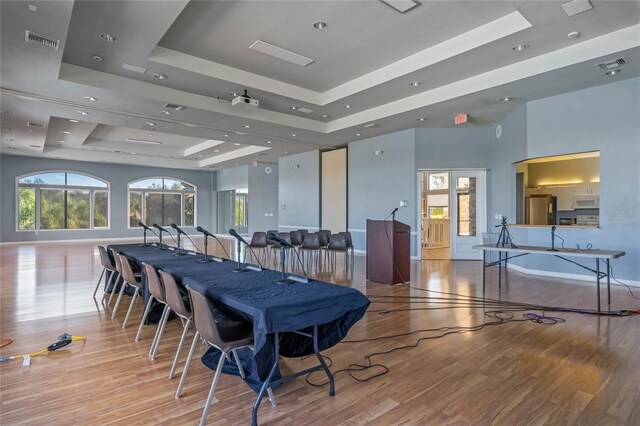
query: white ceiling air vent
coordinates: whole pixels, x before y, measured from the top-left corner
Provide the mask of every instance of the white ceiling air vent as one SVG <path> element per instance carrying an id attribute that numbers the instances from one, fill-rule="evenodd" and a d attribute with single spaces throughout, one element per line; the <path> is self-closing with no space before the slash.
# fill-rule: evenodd
<path id="1" fill-rule="evenodd" d="M 374 122 L 375 123 L 369 123 L 362 126 L 365 128 L 376 128 L 381 127 L 380 125 Z"/>
<path id="2" fill-rule="evenodd" d="M 296 109 L 296 111 L 307 114 L 314 112 L 314 110 L 304 107 L 300 107 Z"/>
<path id="3" fill-rule="evenodd" d="M 596 65 L 605 70 L 608 70 L 616 68 L 622 65 L 626 64 L 626 60 L 623 58 L 613 60 L 597 64 Z"/>
<path id="4" fill-rule="evenodd" d="M 166 103 L 163 108 L 175 110 L 176 111 L 180 111 L 185 109 L 185 107 L 181 105 L 172 103 Z"/>
<path id="5" fill-rule="evenodd" d="M 28 121 L 27 124 L 28 127 L 44 128 L 47 126 L 44 124 L 36 123 Z"/>
<path id="6" fill-rule="evenodd" d="M 25 32 L 25 41 L 31 43 L 40 44 L 53 49 L 58 50 L 60 45 L 60 40 L 56 39 L 52 37 L 40 34 L 27 30 Z"/>

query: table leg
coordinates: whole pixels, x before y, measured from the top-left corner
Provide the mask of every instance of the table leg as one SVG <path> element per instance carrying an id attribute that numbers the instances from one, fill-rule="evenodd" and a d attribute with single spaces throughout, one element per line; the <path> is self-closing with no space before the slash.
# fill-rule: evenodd
<path id="1" fill-rule="evenodd" d="M 483 250 L 483 262 L 482 266 L 483 266 L 482 282 L 483 298 L 485 297 L 485 290 L 486 270 L 486 250 Z"/>
<path id="2" fill-rule="evenodd" d="M 501 292 L 502 271 L 502 253 L 503 252 L 499 251 L 498 272 L 498 278 L 499 288 L 499 292 Z"/>
<path id="3" fill-rule="evenodd" d="M 597 309 L 599 313 L 601 311 L 600 290 L 600 258 L 596 258 L 596 265 L 597 285 Z"/>
<path id="4" fill-rule="evenodd" d="M 318 328 L 315 324 L 313 334 L 313 338 L 314 350 L 317 357 L 329 380 L 330 386 L 330 396 L 335 396 L 335 391 L 334 378 L 331 372 L 325 362 L 318 348 Z"/>
<path id="5" fill-rule="evenodd" d="M 252 426 L 257 426 L 257 413 L 261 402 L 270 384 L 271 379 L 273 376 L 278 366 L 279 350 L 279 333 L 274 333 L 274 353 L 275 357 L 274 362 L 270 371 L 262 386 L 254 404 L 252 412 L 252 420 L 251 422 Z"/>
<path id="6" fill-rule="evenodd" d="M 606 259 L 607 275 L 607 285 L 608 305 L 608 309 L 610 312 L 611 308 L 611 303 L 610 284 L 610 271 L 611 273 L 610 264 L 610 259 Z"/>

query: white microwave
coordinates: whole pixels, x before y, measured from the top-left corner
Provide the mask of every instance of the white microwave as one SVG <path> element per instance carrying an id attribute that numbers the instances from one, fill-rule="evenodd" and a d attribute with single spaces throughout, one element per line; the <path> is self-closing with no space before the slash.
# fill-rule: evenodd
<path id="1" fill-rule="evenodd" d="M 599 195 L 576 195 L 574 198 L 574 206 L 573 204 L 574 209 L 590 209 L 599 208 Z"/>

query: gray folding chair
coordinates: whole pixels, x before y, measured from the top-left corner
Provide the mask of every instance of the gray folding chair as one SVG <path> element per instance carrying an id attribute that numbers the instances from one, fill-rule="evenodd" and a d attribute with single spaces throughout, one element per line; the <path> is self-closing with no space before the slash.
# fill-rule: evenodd
<path id="1" fill-rule="evenodd" d="M 103 266 L 103 269 L 94 291 L 93 296 L 95 298 L 99 287 L 102 280 L 103 276 L 105 277 L 105 285 L 104 290 L 106 291 L 114 280 L 114 277 L 118 276 L 115 264 L 111 260 L 109 256 L 105 247 L 99 245 L 98 248 L 100 256 L 101 265 Z M 109 280 L 106 279 L 106 273 L 110 273 Z M 102 301 L 104 299 L 107 293 L 103 293 Z"/>
<path id="2" fill-rule="evenodd" d="M 165 310 L 167 305 L 165 299 L 165 290 L 163 285 L 158 276 L 158 274 L 153 266 L 143 262 L 143 268 L 146 278 L 147 287 L 151 295 L 148 300 L 134 341 L 139 341 L 143 326 L 148 316 L 154 301 L 154 300 L 165 306 Z M 153 348 L 158 333 L 156 328 L 156 332 L 151 347 Z"/>
<path id="3" fill-rule="evenodd" d="M 186 286 L 191 304 L 194 323 L 197 331 L 194 337 L 189 355 L 186 362 L 178 389 L 176 393 L 176 398 L 180 397 L 187 373 L 198 339 L 202 338 L 205 343 L 222 351 L 200 421 L 201 426 L 205 424 L 208 414 L 223 367 L 229 356 L 232 355 L 238 367 L 241 377 L 245 379 L 245 373 L 235 350 L 246 347 L 252 347 L 253 343 L 252 325 L 247 322 L 228 318 L 206 299 L 206 296 L 189 286 Z M 269 387 L 268 393 L 271 403 L 275 407 L 275 399 Z"/>
<path id="4" fill-rule="evenodd" d="M 134 291 L 122 328 L 125 329 L 136 301 L 141 292 L 141 279 L 140 275 L 135 275 L 126 256 L 117 253 L 117 262 L 116 264 L 120 266 L 120 271 L 123 279 L 123 283 L 117 300 L 113 310 L 111 319 L 114 319 L 117 312 L 120 301 L 127 287 L 133 287 Z"/>

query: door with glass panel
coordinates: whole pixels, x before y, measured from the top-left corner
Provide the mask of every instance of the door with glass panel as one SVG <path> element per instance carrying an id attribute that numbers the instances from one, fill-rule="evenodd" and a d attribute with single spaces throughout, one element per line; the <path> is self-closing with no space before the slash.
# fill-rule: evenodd
<path id="1" fill-rule="evenodd" d="M 472 246 L 482 244 L 482 233 L 486 232 L 486 172 L 482 170 L 476 171 L 459 171 L 451 172 L 450 189 L 451 247 L 452 259 L 465 260 L 477 260 L 482 258 L 482 253 L 477 250 L 472 249 Z"/>

